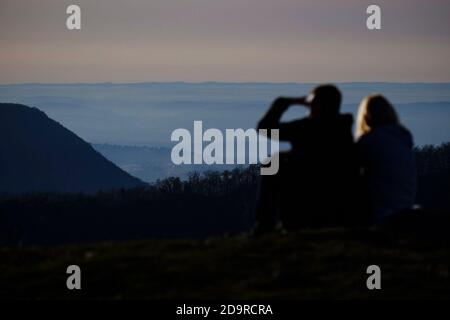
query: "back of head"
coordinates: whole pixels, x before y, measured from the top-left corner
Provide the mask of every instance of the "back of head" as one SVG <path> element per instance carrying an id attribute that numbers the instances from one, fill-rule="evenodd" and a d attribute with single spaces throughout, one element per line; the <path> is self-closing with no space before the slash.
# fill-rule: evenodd
<path id="1" fill-rule="evenodd" d="M 367 97 L 361 102 L 358 113 L 357 132 L 357 138 L 369 132 L 375 128 L 382 125 L 395 124 L 399 124 L 399 119 L 397 113 L 392 105 L 384 96 L 380 95 L 372 95 Z"/>
<path id="2" fill-rule="evenodd" d="M 342 97 L 340 92 L 336 86 L 329 84 L 324 84 L 326 85 L 321 85 L 315 88 L 312 92 L 313 97 L 311 102 L 311 106 L 312 112 L 316 116 L 324 117 L 333 116 L 339 114 Z"/>

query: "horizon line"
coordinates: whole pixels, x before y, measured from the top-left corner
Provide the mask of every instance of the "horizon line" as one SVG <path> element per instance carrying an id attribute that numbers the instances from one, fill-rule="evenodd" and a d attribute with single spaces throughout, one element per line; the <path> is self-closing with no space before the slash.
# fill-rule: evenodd
<path id="1" fill-rule="evenodd" d="M 328 83 L 333 84 L 405 84 L 450 84 L 450 81 L 432 81 L 428 82 L 420 81 L 352 81 L 332 82 L 334 81 L 326 82 L 295 82 L 291 81 L 283 82 L 259 81 L 191 81 L 142 81 L 140 82 L 31 82 L 9 83 L 0 83 L 0 86 L 10 86 L 33 85 L 105 85 L 137 85 L 160 84 L 179 84 L 194 85 L 217 84 L 259 84 L 282 85 L 316 85 Z"/>

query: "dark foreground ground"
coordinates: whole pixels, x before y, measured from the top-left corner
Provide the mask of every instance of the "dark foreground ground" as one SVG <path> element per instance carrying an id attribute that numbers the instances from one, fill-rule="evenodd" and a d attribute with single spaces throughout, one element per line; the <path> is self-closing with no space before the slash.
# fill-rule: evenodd
<path id="1" fill-rule="evenodd" d="M 433 240 L 402 235 L 394 236 L 385 232 L 341 229 L 303 231 L 295 234 L 266 236 L 256 239 L 241 237 L 216 238 L 204 241 L 156 240 L 71 246 L 4 248 L 0 249 L 0 298 L 5 299 L 137 299 L 184 299 L 191 298 L 214 299 L 307 299 L 325 298 L 342 299 L 371 299 L 450 298 L 450 280 L 449 276 L 450 252 L 447 241 Z M 80 265 L 82 272 L 82 291 L 70 291 L 66 289 L 66 267 L 72 264 Z M 373 264 L 380 265 L 382 290 L 369 291 L 366 286 L 366 267 Z"/>

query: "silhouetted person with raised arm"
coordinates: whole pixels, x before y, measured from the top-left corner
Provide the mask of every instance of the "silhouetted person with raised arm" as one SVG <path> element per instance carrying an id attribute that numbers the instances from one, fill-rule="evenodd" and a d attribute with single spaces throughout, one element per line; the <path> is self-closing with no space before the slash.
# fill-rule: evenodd
<path id="1" fill-rule="evenodd" d="M 400 123 L 399 118 L 394 108 L 387 99 L 380 95 L 373 95 L 364 99 L 359 108 L 357 127 L 357 147 L 364 187 L 366 194 L 367 208 L 370 220 L 376 223 L 383 223 L 398 213 L 410 211 L 414 203 L 416 190 L 416 173 L 415 156 L 413 150 L 413 139 L 411 133 Z"/>
<path id="2" fill-rule="evenodd" d="M 284 229 L 297 229 L 302 227 L 323 226 L 339 224 L 348 220 L 353 211 L 350 197 L 354 196 L 353 192 L 357 173 L 352 132 L 353 117 L 349 114 L 340 114 L 341 94 L 334 85 L 321 85 L 314 89 L 307 97 L 293 98 L 277 98 L 267 113 L 259 122 L 258 129 L 278 129 L 280 141 L 289 141 L 292 147 L 290 151 L 280 153 L 280 168 L 277 174 L 272 176 L 261 176 L 259 201 L 257 207 L 256 218 L 257 222 L 255 230 L 256 234 L 268 232 L 274 230 L 278 222 L 282 222 Z M 280 120 L 285 111 L 293 105 L 303 106 L 309 109 L 309 115 L 304 118 L 289 122 L 281 122 Z"/>

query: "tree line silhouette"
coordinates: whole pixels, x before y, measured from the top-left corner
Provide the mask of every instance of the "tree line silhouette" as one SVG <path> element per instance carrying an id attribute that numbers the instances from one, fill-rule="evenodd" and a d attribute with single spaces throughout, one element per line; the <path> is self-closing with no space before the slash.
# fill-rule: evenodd
<path id="1" fill-rule="evenodd" d="M 6 194 L 0 195 L 0 242 L 5 245 L 77 243 L 82 242 L 142 239 L 152 237 L 204 238 L 212 235 L 234 234 L 250 230 L 253 226 L 257 192 L 260 171 L 258 166 L 249 166 L 221 172 L 211 171 L 200 173 L 192 172 L 186 181 L 176 177 L 165 178 L 145 187 L 100 192 L 94 195 L 80 194 L 35 193 L 12 196 Z M 429 210 L 450 213 L 450 142 L 439 146 L 427 146 L 415 149 L 418 172 L 418 186 L 417 203 Z"/>

